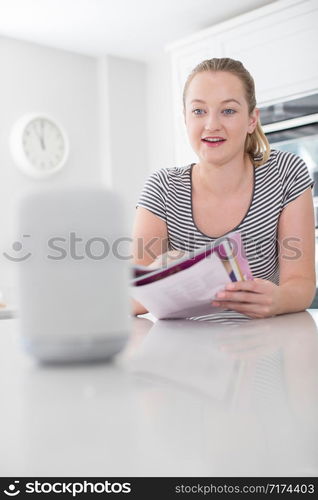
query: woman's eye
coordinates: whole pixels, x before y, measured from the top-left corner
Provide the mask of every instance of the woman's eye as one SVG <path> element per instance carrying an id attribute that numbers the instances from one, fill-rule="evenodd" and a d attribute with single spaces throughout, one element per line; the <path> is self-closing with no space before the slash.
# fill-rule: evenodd
<path id="1" fill-rule="evenodd" d="M 197 109 L 193 109 L 192 112 L 194 115 L 200 115 L 204 114 L 204 110 L 199 108 L 195 108 Z"/>
<path id="2" fill-rule="evenodd" d="M 222 111 L 222 113 L 226 115 L 231 115 L 236 113 L 236 111 L 230 108 L 228 108 Z"/>

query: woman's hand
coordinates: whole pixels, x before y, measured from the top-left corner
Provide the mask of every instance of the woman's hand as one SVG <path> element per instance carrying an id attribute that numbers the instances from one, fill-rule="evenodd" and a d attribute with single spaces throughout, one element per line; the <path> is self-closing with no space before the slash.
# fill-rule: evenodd
<path id="1" fill-rule="evenodd" d="M 157 256 L 157 257 L 152 263 L 148 265 L 148 268 L 153 269 L 155 269 L 165 267 L 177 260 L 185 256 L 185 255 L 189 253 L 181 250 L 171 250 L 169 251 L 164 253 Z"/>
<path id="2" fill-rule="evenodd" d="M 234 282 L 227 285 L 224 291 L 221 291 L 216 294 L 216 300 L 212 302 L 212 305 L 236 311 L 246 315 L 252 318 L 264 318 L 274 316 L 279 313 L 279 308 L 281 293 L 280 287 L 270 281 L 258 278 L 251 280 Z"/>

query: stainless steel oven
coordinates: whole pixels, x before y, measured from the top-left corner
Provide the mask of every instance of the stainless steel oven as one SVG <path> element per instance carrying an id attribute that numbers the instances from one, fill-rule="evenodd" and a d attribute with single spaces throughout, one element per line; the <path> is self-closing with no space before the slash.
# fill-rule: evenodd
<path id="1" fill-rule="evenodd" d="M 315 211 L 316 239 L 316 263 L 317 283 L 318 285 L 318 92 L 307 96 L 267 106 L 260 109 L 261 122 L 265 133 L 272 148 L 292 152 L 303 158 L 307 165 L 312 178 L 315 182 L 313 192 Z"/>
<path id="2" fill-rule="evenodd" d="M 318 97 L 318 93 L 312 95 L 268 106 L 260 109 L 261 121 L 265 133 L 272 148 L 292 152 L 303 158 L 307 165 L 311 175 L 316 182 L 313 192 L 314 197 L 318 199 Z M 318 216 L 317 219 L 316 227 L 318 222 Z"/>

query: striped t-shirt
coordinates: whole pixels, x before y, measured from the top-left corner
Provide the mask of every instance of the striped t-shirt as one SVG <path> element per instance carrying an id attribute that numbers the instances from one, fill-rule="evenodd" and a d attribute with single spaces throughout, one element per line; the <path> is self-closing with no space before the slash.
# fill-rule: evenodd
<path id="1" fill-rule="evenodd" d="M 291 153 L 276 150 L 272 150 L 268 161 L 262 165 L 254 168 L 254 180 L 253 193 L 250 205 L 244 217 L 238 225 L 230 230 L 240 232 L 253 276 L 269 280 L 277 284 L 279 283 L 279 268 L 277 235 L 279 216 L 286 205 L 295 199 L 309 187 L 314 186 L 306 165 L 301 158 Z M 199 230 L 193 218 L 192 201 L 192 174 L 193 164 L 184 167 L 164 168 L 150 175 L 143 189 L 137 205 L 146 208 L 166 222 L 170 249 L 190 251 L 211 243 L 217 239 L 205 234 Z"/>

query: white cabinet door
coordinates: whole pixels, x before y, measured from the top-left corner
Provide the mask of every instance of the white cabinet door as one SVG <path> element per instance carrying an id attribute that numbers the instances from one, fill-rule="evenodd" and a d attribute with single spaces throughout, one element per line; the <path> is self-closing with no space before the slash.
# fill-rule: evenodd
<path id="1" fill-rule="evenodd" d="M 258 104 L 262 104 L 284 100 L 294 96 L 314 92 L 318 87 L 318 0 L 308 0 L 289 7 L 290 8 L 272 13 L 229 31 L 221 36 L 222 51 L 224 55 L 241 61 L 254 77 Z"/>

